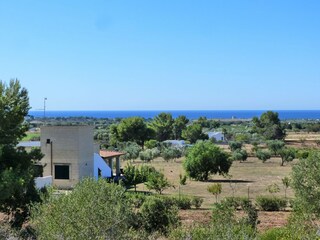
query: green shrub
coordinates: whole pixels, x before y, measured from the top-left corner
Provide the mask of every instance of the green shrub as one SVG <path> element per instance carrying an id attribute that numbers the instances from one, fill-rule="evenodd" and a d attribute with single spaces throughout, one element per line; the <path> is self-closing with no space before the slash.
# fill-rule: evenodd
<path id="1" fill-rule="evenodd" d="M 279 197 L 273 196 L 259 196 L 256 198 L 256 202 L 260 209 L 266 211 L 279 211 L 283 209 L 287 206 L 287 201 L 284 199 Z"/>
<path id="2" fill-rule="evenodd" d="M 37 235 L 37 239 L 126 239 L 127 230 L 130 228 L 133 211 L 125 195 L 125 189 L 119 185 L 113 184 L 108 184 L 105 180 L 101 178 L 97 180 L 88 178 L 81 181 L 71 192 L 66 195 L 57 196 L 52 194 L 41 204 L 34 205 L 31 210 L 31 223 Z"/>
<path id="3" fill-rule="evenodd" d="M 140 208 L 145 201 L 147 197 L 147 195 L 146 194 L 127 192 L 126 195 L 127 196 L 130 203 L 136 208 Z"/>
<path id="4" fill-rule="evenodd" d="M 202 200 L 204 199 L 197 196 L 194 196 L 193 198 L 192 196 L 191 203 L 194 207 L 198 209 L 199 208 L 200 208 L 204 200 Z"/>
<path id="5" fill-rule="evenodd" d="M 140 210 L 140 215 L 141 225 L 144 229 L 146 231 L 150 233 L 158 231 L 164 233 L 164 234 L 168 233 L 169 228 L 177 226 L 179 224 L 178 209 L 168 201 L 163 198 L 155 197 L 148 197 L 141 207 Z"/>
<path id="6" fill-rule="evenodd" d="M 267 231 L 262 234 L 261 234 L 259 239 L 262 240 L 269 240 L 286 239 L 285 237 L 286 233 L 285 235 L 286 229 L 284 228 L 274 228 L 267 230 Z"/>
<path id="7" fill-rule="evenodd" d="M 181 196 L 179 197 L 175 197 L 177 205 L 178 208 L 181 209 L 185 210 L 187 209 L 191 209 L 192 203 L 191 204 L 192 199 L 191 197 L 185 196 Z"/>
<path id="8" fill-rule="evenodd" d="M 192 198 L 188 196 L 180 195 L 182 196 L 156 196 L 159 198 L 163 199 L 169 207 L 170 206 L 174 206 L 180 209 L 186 210 L 187 209 L 191 209 L 192 203 Z"/>
<path id="9" fill-rule="evenodd" d="M 151 139 L 152 140 L 145 141 L 144 146 L 148 149 L 156 148 L 159 142 L 157 140 Z"/>
<path id="10" fill-rule="evenodd" d="M 246 197 L 226 197 L 223 202 L 229 206 L 231 206 L 237 209 L 239 208 L 243 209 L 248 206 L 252 202 Z"/>

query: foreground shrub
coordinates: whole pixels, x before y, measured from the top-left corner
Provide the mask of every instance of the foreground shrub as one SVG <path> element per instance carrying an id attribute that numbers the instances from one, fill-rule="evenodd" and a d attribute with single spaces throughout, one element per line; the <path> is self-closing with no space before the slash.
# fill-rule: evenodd
<path id="1" fill-rule="evenodd" d="M 251 204 L 251 201 L 247 198 L 249 197 L 227 197 L 222 201 L 229 206 L 232 206 L 237 209 L 244 209 Z"/>
<path id="2" fill-rule="evenodd" d="M 260 209 L 266 211 L 279 211 L 284 209 L 287 205 L 287 201 L 284 199 L 279 197 L 273 196 L 259 196 L 256 198 L 256 202 Z"/>
<path id="3" fill-rule="evenodd" d="M 194 207 L 198 209 L 199 208 L 200 208 L 204 200 L 203 199 L 203 198 L 196 196 L 194 196 L 191 201 L 191 203 Z"/>
<path id="4" fill-rule="evenodd" d="M 181 209 L 185 210 L 187 209 L 191 209 L 192 203 L 192 198 L 187 196 L 178 196 L 180 197 L 175 197 L 177 205 L 178 208 Z"/>
<path id="5" fill-rule="evenodd" d="M 178 209 L 175 205 L 168 201 L 163 198 L 155 197 L 148 197 L 141 207 L 139 212 L 140 216 L 141 226 L 144 230 L 150 233 L 158 231 L 165 234 L 168 233 L 169 229 L 178 225 L 179 224 Z"/>
<path id="6" fill-rule="evenodd" d="M 43 204 L 38 204 L 31 208 L 32 218 L 31 224 L 34 228 L 38 239 L 125 239 L 132 215 L 132 213 L 130 205 L 125 197 L 125 189 L 119 185 L 111 184 L 107 184 L 105 180 L 101 179 L 97 180 L 89 179 L 85 179 L 75 186 L 73 191 L 65 195 L 57 196 L 50 195 Z"/>
<path id="7" fill-rule="evenodd" d="M 143 193 L 137 193 L 127 192 L 126 194 L 126 198 L 127 197 L 129 202 L 136 208 L 140 208 L 145 201 L 147 197 L 147 195 Z"/>
<path id="8" fill-rule="evenodd" d="M 261 233 L 260 240 L 269 240 L 282 239 L 286 239 L 285 237 L 286 233 L 286 229 L 282 227 L 280 228 L 273 228 L 268 230 L 262 234 Z"/>

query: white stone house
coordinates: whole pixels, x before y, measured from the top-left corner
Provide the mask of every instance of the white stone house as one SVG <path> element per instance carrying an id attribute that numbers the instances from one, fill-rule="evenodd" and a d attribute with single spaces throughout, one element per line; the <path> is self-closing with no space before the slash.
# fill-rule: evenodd
<path id="1" fill-rule="evenodd" d="M 225 141 L 225 137 L 223 133 L 221 132 L 209 132 L 207 133 L 209 138 L 210 139 L 214 138 L 216 142 L 217 141 L 221 141 L 223 142 Z"/>

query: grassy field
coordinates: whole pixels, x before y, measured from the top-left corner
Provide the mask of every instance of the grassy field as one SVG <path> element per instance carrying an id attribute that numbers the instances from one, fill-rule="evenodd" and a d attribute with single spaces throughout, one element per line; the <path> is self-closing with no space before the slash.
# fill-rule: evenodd
<path id="1" fill-rule="evenodd" d="M 40 139 L 40 132 L 27 132 L 26 135 L 22 140 L 23 141 L 32 141 L 36 139 Z"/>

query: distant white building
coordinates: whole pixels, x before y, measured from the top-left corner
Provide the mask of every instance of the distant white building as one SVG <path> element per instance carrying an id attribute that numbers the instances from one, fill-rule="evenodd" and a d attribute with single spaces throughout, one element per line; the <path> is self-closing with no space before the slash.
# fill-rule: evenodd
<path id="1" fill-rule="evenodd" d="M 185 147 L 186 145 L 185 141 L 183 140 L 168 140 L 164 141 L 164 143 L 168 143 L 172 145 L 174 147 Z"/>
<path id="2" fill-rule="evenodd" d="M 223 133 L 221 132 L 209 132 L 207 133 L 209 138 L 210 139 L 214 138 L 216 141 L 220 141 L 224 142 L 225 141 L 225 137 Z"/>

